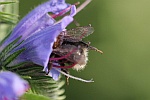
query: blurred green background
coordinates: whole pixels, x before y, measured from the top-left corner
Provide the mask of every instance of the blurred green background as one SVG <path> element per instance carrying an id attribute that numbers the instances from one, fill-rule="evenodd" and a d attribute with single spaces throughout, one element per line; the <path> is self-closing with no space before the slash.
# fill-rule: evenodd
<path id="1" fill-rule="evenodd" d="M 82 26 L 90 24 L 95 28 L 95 32 L 84 40 L 87 41 L 91 41 L 92 45 L 100 49 L 105 53 L 102 55 L 96 52 L 92 51 L 89 52 L 89 61 L 85 69 L 85 70 L 77 72 L 71 69 L 71 74 L 80 77 L 87 79 L 93 78 L 95 82 L 93 83 L 84 83 L 70 79 L 70 86 L 63 86 L 66 90 L 65 94 L 67 95 L 66 100 L 150 100 L 150 63 L 149 59 L 150 55 L 150 39 L 149 41 L 150 35 L 150 0 L 93 0 L 87 7 L 75 16 L 75 18 Z M 20 19 L 26 14 L 33 8 L 45 0 L 20 0 Z M 78 2 L 76 0 L 67 0 L 67 2 L 72 3 Z M 80 0 L 81 4 L 84 0 Z"/>

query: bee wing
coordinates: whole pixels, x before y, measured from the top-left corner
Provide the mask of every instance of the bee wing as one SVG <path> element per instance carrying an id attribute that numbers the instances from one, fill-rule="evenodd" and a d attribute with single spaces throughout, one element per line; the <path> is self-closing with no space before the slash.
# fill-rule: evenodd
<path id="1" fill-rule="evenodd" d="M 81 40 L 94 32 L 94 28 L 89 25 L 89 26 L 78 27 L 73 29 L 67 30 L 67 32 L 65 33 L 67 33 L 64 37 L 64 39 L 72 42 L 76 42 L 81 41 Z"/>

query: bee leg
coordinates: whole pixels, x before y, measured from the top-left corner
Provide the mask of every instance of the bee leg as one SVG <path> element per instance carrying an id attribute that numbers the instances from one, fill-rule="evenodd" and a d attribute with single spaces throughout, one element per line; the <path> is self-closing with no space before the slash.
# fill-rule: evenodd
<path id="1" fill-rule="evenodd" d="M 48 64 L 48 72 L 45 74 L 48 75 L 52 67 L 52 64 L 51 60 Z"/>
<path id="2" fill-rule="evenodd" d="M 66 77 L 66 84 L 69 85 L 69 77 L 68 76 L 64 76 Z M 69 74 L 69 73 L 68 69 L 60 69 L 67 74 Z"/>
<path id="3" fill-rule="evenodd" d="M 66 82 L 68 86 L 69 84 L 69 78 L 70 77 L 66 76 Z"/>

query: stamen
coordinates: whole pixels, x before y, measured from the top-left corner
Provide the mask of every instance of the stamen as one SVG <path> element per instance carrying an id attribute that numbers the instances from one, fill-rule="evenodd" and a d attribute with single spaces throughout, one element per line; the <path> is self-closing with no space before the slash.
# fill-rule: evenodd
<path id="1" fill-rule="evenodd" d="M 86 7 L 91 1 L 92 0 L 86 0 L 82 5 L 77 8 L 77 12 L 76 13 L 80 12 L 80 11 Z"/>
<path id="2" fill-rule="evenodd" d="M 69 66 L 58 66 L 54 65 L 52 66 L 58 68 L 62 68 L 66 69 L 74 67 L 77 63 L 75 63 Z"/>
<path id="3" fill-rule="evenodd" d="M 56 18 L 60 16 L 65 12 L 71 8 L 71 6 L 69 6 L 69 7 L 63 10 L 58 14 L 54 14 L 50 16 L 55 19 Z"/>
<path id="4" fill-rule="evenodd" d="M 61 60 L 66 58 L 70 56 L 76 49 L 77 48 L 74 49 L 66 55 L 61 57 L 55 58 L 50 58 L 49 60 L 51 61 L 56 60 L 54 61 L 59 60 Z"/>
<path id="5" fill-rule="evenodd" d="M 68 10 L 71 10 L 69 9 L 73 6 L 72 5 L 67 8 L 63 10 L 58 14 L 54 14 L 50 16 L 55 19 L 56 18 L 62 15 L 64 15 L 62 14 Z M 81 3 L 79 2 L 78 2 L 73 5 L 77 5 Z"/>
<path id="6" fill-rule="evenodd" d="M 84 80 L 84 79 L 73 76 L 62 71 L 57 68 L 53 68 L 62 74 L 73 79 L 77 80 L 88 83 L 93 82 L 94 82 L 93 79 L 89 80 Z"/>
<path id="7" fill-rule="evenodd" d="M 82 5 L 77 8 L 76 14 L 86 7 L 91 1 L 92 0 L 86 0 Z M 57 22 L 57 23 L 61 22 L 62 19 Z"/>

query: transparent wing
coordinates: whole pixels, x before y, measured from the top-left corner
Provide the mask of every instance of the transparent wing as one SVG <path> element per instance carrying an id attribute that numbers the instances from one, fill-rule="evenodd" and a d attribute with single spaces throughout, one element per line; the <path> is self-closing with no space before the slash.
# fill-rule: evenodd
<path id="1" fill-rule="evenodd" d="M 91 26 L 92 25 L 87 26 L 79 27 L 72 29 L 66 31 L 66 36 L 65 34 L 64 39 L 69 41 L 72 42 L 76 42 L 81 41 L 81 40 L 94 32 L 94 28 L 92 27 Z"/>

